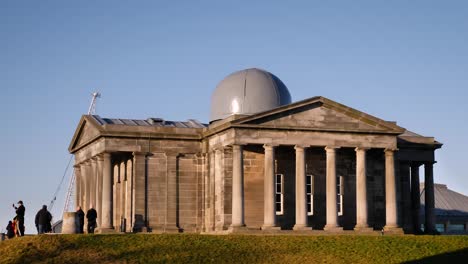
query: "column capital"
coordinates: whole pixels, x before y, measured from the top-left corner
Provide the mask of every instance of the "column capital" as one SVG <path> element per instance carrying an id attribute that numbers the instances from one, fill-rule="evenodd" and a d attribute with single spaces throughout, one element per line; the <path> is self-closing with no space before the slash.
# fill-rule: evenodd
<path id="1" fill-rule="evenodd" d="M 427 162 L 423 162 L 424 166 L 432 166 L 438 162 L 436 161 L 425 161 Z"/>
<path id="2" fill-rule="evenodd" d="M 337 146 L 327 146 L 323 149 L 325 149 L 327 153 L 335 153 L 337 149 L 341 148 Z"/>
<path id="3" fill-rule="evenodd" d="M 197 158 L 203 158 L 207 156 L 209 154 L 205 153 L 196 153 L 195 156 Z"/>
<path id="4" fill-rule="evenodd" d="M 354 149 L 356 152 L 361 151 L 366 151 L 372 148 L 366 147 L 357 147 Z"/>
<path id="5" fill-rule="evenodd" d="M 104 159 L 104 154 L 106 153 L 101 153 L 95 156 L 95 157 L 98 162 L 101 161 L 105 160 Z"/>
<path id="6" fill-rule="evenodd" d="M 132 152 L 132 155 L 136 157 L 137 156 L 144 156 L 147 154 L 144 152 Z"/>
<path id="7" fill-rule="evenodd" d="M 279 145 L 275 144 L 264 144 L 263 147 L 265 149 L 273 149 Z"/>
<path id="8" fill-rule="evenodd" d="M 233 149 L 238 149 L 236 150 L 242 149 L 244 145 L 240 144 L 233 144 L 231 145 Z"/>
<path id="9" fill-rule="evenodd" d="M 305 149 L 310 147 L 310 145 L 298 144 L 294 146 L 294 149 L 299 150 L 303 150 L 301 151 L 305 150 Z"/>
<path id="10" fill-rule="evenodd" d="M 222 145 L 224 146 L 215 146 L 212 148 L 213 152 L 219 151 L 223 151 L 228 147 L 226 146 Z M 232 146 L 234 146 L 233 144 Z"/>
<path id="11" fill-rule="evenodd" d="M 393 155 L 394 153 L 395 152 L 399 150 L 396 148 L 385 148 L 384 151 L 386 155 Z"/>
<path id="12" fill-rule="evenodd" d="M 100 155 L 102 155 L 102 158 L 111 158 L 111 154 L 113 153 L 108 152 L 104 152 Z"/>

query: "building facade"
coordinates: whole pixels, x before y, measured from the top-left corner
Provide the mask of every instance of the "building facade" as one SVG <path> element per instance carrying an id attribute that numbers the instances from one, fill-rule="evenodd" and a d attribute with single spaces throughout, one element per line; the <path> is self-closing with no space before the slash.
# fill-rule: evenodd
<path id="1" fill-rule="evenodd" d="M 248 69 L 228 75 L 215 89 L 212 98 L 210 124 L 204 124 L 194 120 L 181 122 L 152 118 L 144 120 L 102 118 L 96 115 L 86 115 L 81 118 L 68 150 L 75 156 L 76 194 L 75 203 L 87 209 L 93 205 L 98 211 L 98 227 L 101 232 L 113 231 L 132 232 L 198 232 L 215 233 L 238 232 L 271 232 L 320 230 L 338 232 L 345 230 L 364 232 L 383 229 L 389 232 L 417 233 L 424 222 L 427 232 L 435 232 L 433 166 L 435 162 L 434 153 L 442 145 L 431 137 L 425 137 L 409 131 L 393 122 L 385 121 L 323 97 L 315 97 L 292 103 L 288 89 L 275 75 L 260 69 Z M 420 167 L 424 167 L 425 201 L 425 219 L 420 218 Z"/>

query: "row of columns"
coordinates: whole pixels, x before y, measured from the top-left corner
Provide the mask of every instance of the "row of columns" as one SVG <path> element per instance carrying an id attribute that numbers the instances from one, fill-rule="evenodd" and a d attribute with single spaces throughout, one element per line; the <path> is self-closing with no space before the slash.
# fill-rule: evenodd
<path id="1" fill-rule="evenodd" d="M 274 146 L 270 145 L 264 145 L 265 156 L 264 177 L 264 222 L 262 229 L 266 230 L 271 229 L 279 229 L 276 222 L 275 201 L 275 173 L 274 169 L 275 157 Z M 245 226 L 244 217 L 243 162 L 243 147 L 240 145 L 233 145 L 233 175 L 232 198 L 232 228 L 237 228 Z M 329 147 L 325 147 L 326 153 L 326 221 L 325 230 L 341 229 L 338 225 L 336 182 L 336 153 L 337 147 Z M 366 152 L 367 148 L 356 148 L 356 216 L 357 220 L 356 229 L 364 229 L 369 228 L 368 220 L 367 199 L 366 172 Z M 306 185 L 305 150 L 306 146 L 295 146 L 296 156 L 296 222 L 294 228 L 296 230 L 312 229 L 307 224 Z M 394 150 L 390 149 L 385 149 L 385 182 L 386 204 L 386 229 L 397 228 L 397 218 Z"/>
<path id="2" fill-rule="evenodd" d="M 94 207 L 98 213 L 98 224 L 101 229 L 112 229 L 112 185 L 111 162 L 111 153 L 104 153 L 102 154 L 90 159 L 75 166 L 76 190 L 75 204 L 80 205 L 85 212 L 92 207 Z"/>

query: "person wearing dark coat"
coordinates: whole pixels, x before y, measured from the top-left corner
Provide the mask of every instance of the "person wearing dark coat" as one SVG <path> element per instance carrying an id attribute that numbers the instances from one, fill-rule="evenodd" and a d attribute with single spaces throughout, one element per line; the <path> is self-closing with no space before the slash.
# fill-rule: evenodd
<path id="1" fill-rule="evenodd" d="M 42 209 L 38 211 L 35 218 L 35 222 L 38 232 L 38 234 L 42 234 L 50 231 L 52 216 L 48 210 L 46 205 L 43 205 Z"/>
<path id="2" fill-rule="evenodd" d="M 84 219 L 85 215 L 83 211 L 80 206 L 78 206 L 76 212 L 76 214 L 78 218 L 78 225 L 79 223 L 78 233 L 84 233 Z"/>
<path id="3" fill-rule="evenodd" d="M 20 235 L 20 236 L 24 236 L 24 233 L 25 229 L 24 224 L 25 208 L 22 201 L 20 200 L 18 203 L 19 206 L 17 207 L 13 205 L 13 206 L 16 210 L 16 219 L 18 223 L 18 227 Z"/>
<path id="4" fill-rule="evenodd" d="M 7 232 L 7 236 L 10 240 L 11 239 L 15 236 L 14 230 L 14 226 L 12 221 L 9 221 L 9 222 L 6 228 Z"/>
<path id="5" fill-rule="evenodd" d="M 88 233 L 90 234 L 94 233 L 94 230 L 96 227 L 97 212 L 96 211 L 91 204 L 91 208 L 87 211 L 86 216 L 86 217 L 88 221 L 88 227 L 87 225 Z"/>

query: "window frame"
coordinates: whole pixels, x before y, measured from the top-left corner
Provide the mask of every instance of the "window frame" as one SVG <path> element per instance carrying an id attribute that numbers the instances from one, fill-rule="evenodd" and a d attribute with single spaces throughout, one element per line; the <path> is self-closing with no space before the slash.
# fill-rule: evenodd
<path id="1" fill-rule="evenodd" d="M 309 175 L 306 175 L 306 199 L 307 215 L 309 216 L 313 215 L 314 209 L 314 176 L 311 174 L 307 174 Z M 308 185 L 310 185 L 310 192 L 307 191 L 308 189 Z M 310 197 L 310 204 L 308 201 L 307 197 Z M 307 183 L 308 182 L 308 178 L 310 178 L 310 184 Z"/>
<path id="2" fill-rule="evenodd" d="M 277 173 L 276 175 L 275 173 L 275 214 L 278 215 L 283 215 L 284 213 L 284 175 L 282 174 Z M 280 209 L 278 212 L 277 208 L 277 204 L 279 203 L 280 205 Z M 277 201 L 277 196 L 279 193 L 280 201 Z M 280 185 L 280 192 L 276 191 L 278 190 L 278 185 Z M 280 176 L 280 182 L 278 182 L 278 176 Z"/>
<path id="3" fill-rule="evenodd" d="M 343 200 L 344 180 L 343 176 L 337 176 L 336 182 L 337 194 L 337 212 L 338 216 L 342 216 L 343 214 Z"/>

